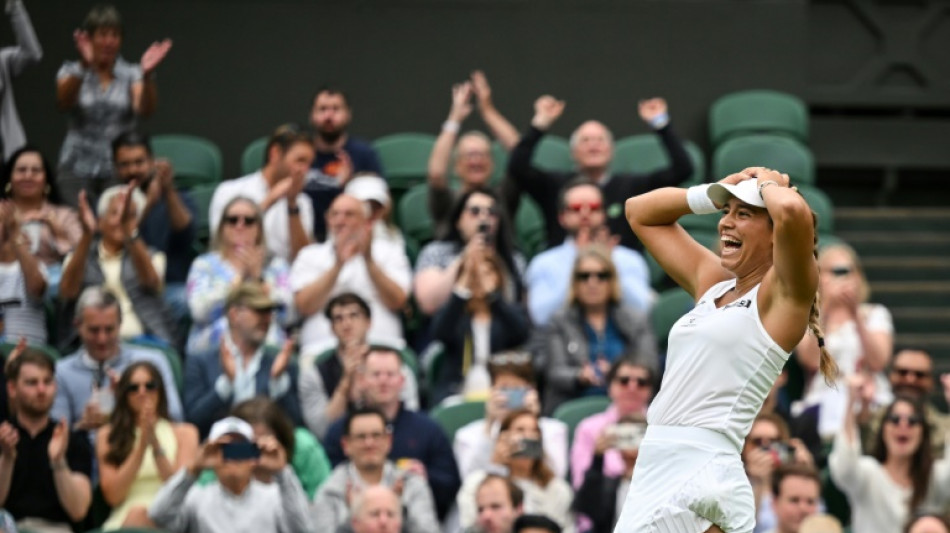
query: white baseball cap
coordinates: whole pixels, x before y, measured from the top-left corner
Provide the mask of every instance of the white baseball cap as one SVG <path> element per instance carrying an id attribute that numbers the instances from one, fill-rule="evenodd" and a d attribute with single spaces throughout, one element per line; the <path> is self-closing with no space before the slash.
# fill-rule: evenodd
<path id="1" fill-rule="evenodd" d="M 362 201 L 368 201 L 372 200 L 377 202 L 384 206 L 390 206 L 390 198 L 388 186 L 383 178 L 373 175 L 361 175 L 353 178 L 347 183 L 344 189 L 344 194 L 350 195 Z"/>
<path id="2" fill-rule="evenodd" d="M 247 422 L 242 419 L 232 416 L 216 421 L 212 426 L 207 441 L 212 442 L 218 440 L 220 437 L 231 434 L 239 435 L 250 441 L 254 441 L 254 434 L 252 426 Z"/>
<path id="3" fill-rule="evenodd" d="M 759 193 L 756 179 L 748 179 L 735 184 L 717 183 L 711 184 L 707 190 L 707 195 L 716 205 L 721 207 L 726 204 L 731 197 L 737 198 L 743 202 L 750 205 L 763 208 L 766 207 L 764 201 Z"/>

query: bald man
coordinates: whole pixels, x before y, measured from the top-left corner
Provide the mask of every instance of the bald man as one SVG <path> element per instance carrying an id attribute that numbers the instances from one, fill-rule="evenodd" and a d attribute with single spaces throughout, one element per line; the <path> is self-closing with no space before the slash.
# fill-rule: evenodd
<path id="1" fill-rule="evenodd" d="M 404 342 L 399 313 L 407 300 L 411 279 L 411 268 L 403 247 L 391 242 L 373 239 L 372 224 L 364 203 L 352 196 L 342 194 L 335 199 L 326 213 L 328 239 L 322 243 L 311 244 L 300 251 L 291 268 L 290 283 L 296 308 L 304 320 L 300 336 L 301 354 L 306 360 L 332 346 L 335 339 L 323 310 L 330 298 L 344 292 L 354 292 L 369 304 L 373 320 L 368 335 L 369 342 L 401 347 Z"/>
<path id="2" fill-rule="evenodd" d="M 399 496 L 391 489 L 382 485 L 374 485 L 363 490 L 354 500 L 351 510 L 351 519 L 350 523 L 353 533 L 398 533 L 402 527 L 402 506 Z"/>

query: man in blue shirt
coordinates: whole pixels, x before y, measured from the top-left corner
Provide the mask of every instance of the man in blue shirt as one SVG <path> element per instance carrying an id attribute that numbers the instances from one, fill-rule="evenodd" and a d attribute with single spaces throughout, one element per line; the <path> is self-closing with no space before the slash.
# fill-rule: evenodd
<path id="1" fill-rule="evenodd" d="M 310 121 L 316 133 L 314 145 L 316 154 L 304 191 L 311 198 L 315 213 L 314 222 L 314 234 L 318 242 L 323 241 L 326 235 L 325 219 L 323 214 L 353 175 L 362 172 L 371 172 L 377 175 L 385 176 L 378 155 L 369 143 L 350 136 L 347 130 L 352 118 L 351 109 L 346 95 L 341 89 L 331 86 L 324 86 L 317 91 L 314 97 L 310 117 Z"/>
<path id="2" fill-rule="evenodd" d="M 121 134 L 112 143 L 114 166 L 119 181 L 125 185 L 134 180 L 146 196 L 147 202 L 138 226 L 139 234 L 148 246 L 165 254 L 166 264 L 164 296 L 178 323 L 189 312 L 184 287 L 194 254 L 192 245 L 195 239 L 195 205 L 188 195 L 177 191 L 174 184 L 174 171 L 169 161 L 153 158 L 149 138 L 143 134 L 132 131 Z"/>
<path id="3" fill-rule="evenodd" d="M 602 192 L 597 185 L 583 179 L 576 179 L 565 184 L 559 196 L 559 222 L 567 236 L 562 244 L 537 255 L 530 263 L 526 272 L 526 284 L 528 288 L 528 307 L 533 323 L 538 326 L 546 325 L 551 316 L 566 303 L 571 281 L 571 274 L 578 249 L 591 244 L 598 244 L 610 247 L 612 259 L 618 271 L 623 303 L 643 312 L 647 312 L 654 298 L 649 281 L 649 272 L 646 262 L 640 253 L 618 244 L 618 238 L 610 234 L 605 215 Z"/>

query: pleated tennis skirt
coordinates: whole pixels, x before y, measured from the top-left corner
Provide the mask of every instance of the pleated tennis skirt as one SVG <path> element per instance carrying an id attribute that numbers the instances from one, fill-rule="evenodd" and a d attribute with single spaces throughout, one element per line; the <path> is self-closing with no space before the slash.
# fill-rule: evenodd
<path id="1" fill-rule="evenodd" d="M 752 533 L 755 523 L 755 505 L 752 489 L 744 470 L 740 455 L 734 444 L 721 433 L 703 428 L 660 426 L 649 426 L 641 444 L 630 488 L 614 533 L 703 533 L 714 524 L 727 533 Z"/>

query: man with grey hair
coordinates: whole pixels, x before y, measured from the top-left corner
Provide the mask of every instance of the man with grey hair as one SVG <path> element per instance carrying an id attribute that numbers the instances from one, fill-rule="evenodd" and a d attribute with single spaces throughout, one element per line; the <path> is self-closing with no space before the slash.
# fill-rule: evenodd
<path id="1" fill-rule="evenodd" d="M 183 419 L 182 407 L 174 376 L 167 360 L 159 350 L 120 343 L 119 334 L 123 317 L 119 302 L 113 294 L 99 286 L 93 286 L 84 290 L 76 305 L 76 326 L 82 345 L 79 350 L 59 361 L 56 367 L 57 390 L 52 412 L 53 418 L 64 419 L 75 429 L 93 431 L 106 422 L 114 404 L 114 385 L 122 371 L 133 362 L 146 360 L 156 366 L 162 376 L 170 417 L 179 421 Z"/>
<path id="2" fill-rule="evenodd" d="M 391 489 L 383 485 L 375 485 L 365 489 L 355 497 L 351 509 L 351 519 L 349 524 L 338 529 L 338 533 L 398 533 L 402 528 L 402 506 L 399 496 Z"/>
<path id="3" fill-rule="evenodd" d="M 534 153 L 543 137 L 564 111 L 565 102 L 545 94 L 535 101 L 535 113 L 530 127 L 512 151 L 508 169 L 508 176 L 513 186 L 528 193 L 540 206 L 545 215 L 549 246 L 555 246 L 564 241 L 565 231 L 558 222 L 558 195 L 564 184 L 573 178 L 580 177 L 597 185 L 603 192 L 608 227 L 613 235 L 621 237 L 620 244 L 641 252 L 642 245 L 629 228 L 624 211 L 624 203 L 627 198 L 661 187 L 676 186 L 689 178 L 693 171 L 693 165 L 681 141 L 671 129 L 666 100 L 654 98 L 639 102 L 639 115 L 657 134 L 670 161 L 670 166 L 645 174 L 613 172 L 611 166 L 613 158 L 613 136 L 605 125 L 595 120 L 584 121 L 570 136 L 571 155 L 576 167 L 574 171 L 562 172 L 540 169 L 532 164 Z"/>
<path id="4" fill-rule="evenodd" d="M 84 192 L 80 193 L 80 217 L 83 233 L 74 251 L 65 258 L 59 293 L 65 308 L 61 316 L 61 326 L 68 326 L 70 306 L 84 288 L 100 285 L 112 292 L 117 299 L 124 318 L 118 336 L 125 340 L 143 339 L 171 346 L 176 344 L 173 325 L 162 297 L 166 261 L 165 254 L 148 247 L 140 237 L 138 225 L 147 200 L 134 181 L 126 185 L 110 187 L 103 192 L 97 204 L 98 222 L 92 212 Z M 74 347 L 75 333 L 71 331 L 61 341 L 62 352 Z M 100 235 L 98 240 L 93 239 L 97 228 Z"/>

